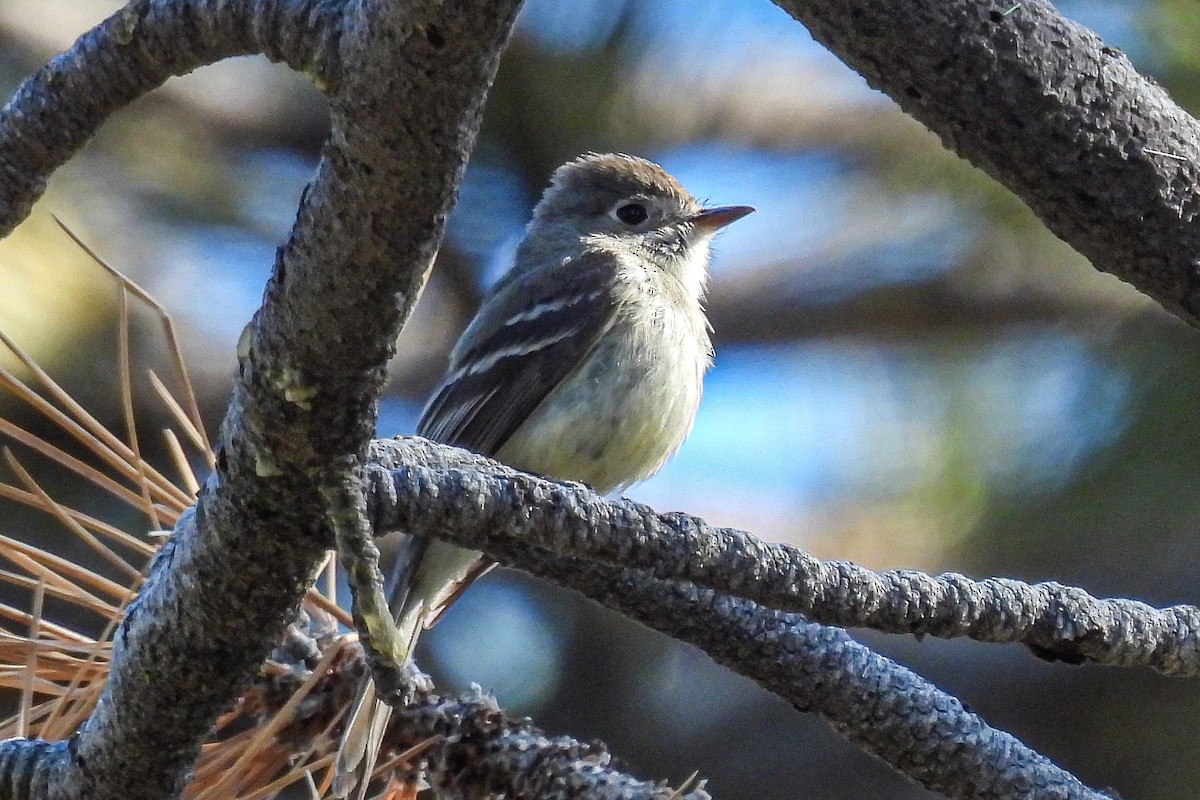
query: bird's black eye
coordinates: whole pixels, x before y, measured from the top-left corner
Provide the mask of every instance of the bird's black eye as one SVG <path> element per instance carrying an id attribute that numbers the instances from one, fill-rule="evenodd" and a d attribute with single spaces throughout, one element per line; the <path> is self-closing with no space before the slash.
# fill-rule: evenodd
<path id="1" fill-rule="evenodd" d="M 620 221 L 629 225 L 637 225 L 645 221 L 648 217 L 648 212 L 644 205 L 637 203 L 628 203 L 616 208 L 615 215 Z"/>

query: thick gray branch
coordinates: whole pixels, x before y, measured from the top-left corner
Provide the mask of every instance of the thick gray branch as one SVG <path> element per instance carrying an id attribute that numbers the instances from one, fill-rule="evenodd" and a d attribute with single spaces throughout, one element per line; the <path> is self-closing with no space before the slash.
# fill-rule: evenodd
<path id="1" fill-rule="evenodd" d="M 1105 798 L 1007 733 L 995 729 L 920 677 L 852 640 L 843 631 L 681 581 L 664 581 L 650 574 L 678 578 L 696 575 L 755 594 L 755 577 L 767 580 L 791 555 L 811 559 L 793 548 L 775 548 L 774 557 L 758 563 L 754 556 L 773 549 L 738 531 L 716 530 L 686 515 L 657 515 L 644 506 L 625 501 L 608 502 L 580 485 L 555 483 L 525 475 L 473 454 L 414 438 L 373 442 L 370 456 L 379 468 L 368 470 L 368 505 L 380 529 L 414 529 L 480 548 L 505 563 L 566 585 L 663 633 L 695 645 L 731 669 L 754 680 L 802 710 L 818 713 L 854 742 L 928 788 L 959 798 L 1025 799 Z M 622 566 L 553 554 L 578 553 Z M 856 604 L 832 602 L 839 614 Z"/>
<path id="2" fill-rule="evenodd" d="M 331 81 L 337 67 L 336 52 L 339 4 L 322 0 L 248 3 L 244 0 L 135 0 L 78 39 L 73 46 L 25 81 L 0 113 L 0 236 L 6 235 L 27 216 L 33 203 L 43 193 L 48 177 L 95 134 L 109 116 L 171 78 L 234 55 L 260 54 Z"/>
<path id="3" fill-rule="evenodd" d="M 778 0 L 776 4 L 807 26 L 812 35 L 939 136 L 945 145 L 1014 191 L 1057 234 L 1100 268 L 1130 283 L 1194 326 L 1200 324 L 1200 227 L 1195 224 L 1200 205 L 1200 124 L 1175 104 L 1161 87 L 1138 74 L 1124 54 L 1103 44 L 1091 31 L 1060 16 L 1048 0 Z"/>
<path id="4" fill-rule="evenodd" d="M 0 231 L 19 222 L 49 172 L 81 145 L 110 112 L 173 74 L 233 53 L 261 51 L 317 73 L 331 103 L 333 129 L 317 175 L 305 195 L 290 241 L 281 248 L 263 305 L 239 345 L 239 374 L 217 446 L 217 471 L 152 566 L 144 589 L 115 636 L 111 673 L 98 706 L 70 746 L 45 749 L 37 770 L 53 797 L 160 799 L 178 794 L 212 722 L 246 684 L 292 617 L 314 568 L 331 543 L 322 497 L 352 477 L 373 430 L 374 406 L 396 335 L 424 280 L 477 129 L 482 105 L 519 2 L 453 0 L 336 2 L 136 0 L 25 84 L 0 117 Z M 12 791 L 33 785 L 1 781 Z"/>
<path id="5" fill-rule="evenodd" d="M 501 545 L 494 554 L 537 575 L 549 577 L 674 638 L 691 643 L 731 669 L 749 677 L 803 711 L 817 712 L 849 739 L 928 788 L 962 800 L 1110 800 L 1109 796 L 1091 789 L 1007 733 L 997 730 L 916 674 L 851 639 L 844 631 L 686 584 L 660 581 L 637 571 L 539 553 L 523 546 Z"/>
<path id="6" fill-rule="evenodd" d="M 950 638 L 964 636 L 987 642 L 1022 642 L 1042 654 L 1068 661 L 1089 660 L 1117 666 L 1148 666 L 1172 675 L 1200 676 L 1200 608 L 1177 606 L 1160 610 L 1131 599 L 1096 599 L 1081 589 L 1051 583 L 1032 585 L 1009 579 L 974 580 L 958 574 L 932 576 L 909 570 L 874 572 L 849 562 L 823 561 L 791 545 L 767 543 L 744 531 L 710 526 L 701 519 L 680 513 L 662 514 L 630 500 L 607 500 L 583 486 L 539 479 L 466 452 L 413 437 L 374 441 L 371 459 L 389 472 L 371 471 L 371 504 L 378 529 L 417 530 L 494 554 L 497 544 L 515 543 L 556 553 L 641 569 L 661 580 L 683 580 L 784 611 L 800 612 L 826 624 Z"/>

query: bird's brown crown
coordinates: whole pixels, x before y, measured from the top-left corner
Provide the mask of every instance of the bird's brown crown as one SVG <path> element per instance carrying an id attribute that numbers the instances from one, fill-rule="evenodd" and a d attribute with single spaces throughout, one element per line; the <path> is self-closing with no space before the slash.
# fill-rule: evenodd
<path id="1" fill-rule="evenodd" d="M 616 199 L 642 195 L 674 200 L 682 210 L 697 206 L 695 201 L 682 185 L 658 165 L 639 157 L 616 153 L 588 153 L 557 168 L 537 211 L 542 214 L 549 211 L 562 212 L 592 212 L 603 211 Z"/>

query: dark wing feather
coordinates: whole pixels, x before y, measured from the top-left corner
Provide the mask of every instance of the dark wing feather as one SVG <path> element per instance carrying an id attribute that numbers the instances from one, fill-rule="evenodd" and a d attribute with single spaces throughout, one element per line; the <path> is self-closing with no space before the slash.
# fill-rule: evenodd
<path id="1" fill-rule="evenodd" d="M 464 334 L 453 355 L 448 375 L 423 412 L 418 428 L 419 435 L 486 455 L 494 455 L 558 384 L 571 373 L 612 325 L 616 314 L 614 291 L 617 266 L 613 258 L 592 253 L 541 268 L 524 279 L 502 283 L 488 303 L 490 311 L 480 315 Z"/>

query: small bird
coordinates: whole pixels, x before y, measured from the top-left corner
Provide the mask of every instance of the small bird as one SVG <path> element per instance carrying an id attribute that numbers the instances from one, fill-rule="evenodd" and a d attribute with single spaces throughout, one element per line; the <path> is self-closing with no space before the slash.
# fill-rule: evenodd
<path id="1" fill-rule="evenodd" d="M 602 494 L 620 490 L 655 473 L 679 447 L 691 429 L 701 395 L 703 374 L 713 361 L 708 322 L 702 307 L 712 237 L 716 231 L 754 211 L 749 206 L 702 207 L 675 179 L 653 162 L 627 155 L 588 153 L 558 168 L 536 207 L 509 272 L 491 289 L 452 352 L 447 373 L 418 422 L 418 435 L 496 458 L 509 466 L 557 479 L 583 482 Z M 408 658 L 421 631 L 430 626 L 471 582 L 492 566 L 479 553 L 421 535 L 403 535 L 389 573 L 390 605 Z M 335 794 L 364 796 L 392 709 L 378 700 L 367 677 L 349 717 L 338 758 Z"/>

